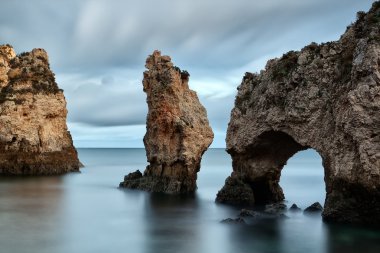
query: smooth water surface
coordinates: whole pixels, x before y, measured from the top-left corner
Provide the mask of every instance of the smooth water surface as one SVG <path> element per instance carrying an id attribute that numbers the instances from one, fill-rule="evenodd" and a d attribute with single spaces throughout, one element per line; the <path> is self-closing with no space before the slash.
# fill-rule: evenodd
<path id="1" fill-rule="evenodd" d="M 288 219 L 258 221 L 253 225 L 244 226 L 221 224 L 221 220 L 230 217 L 236 217 L 240 210 L 230 207 L 214 203 L 216 192 L 223 186 L 225 178 L 232 172 L 230 156 L 222 149 L 212 149 L 206 152 L 198 178 L 198 190 L 194 197 L 178 197 L 117 188 L 124 175 L 137 169 L 144 170 L 146 163 L 145 149 L 79 149 L 80 160 L 87 166 L 81 172 L 55 177 L 0 178 L 0 253 L 64 253 L 89 252 L 94 253 L 115 252 L 148 253 L 173 252 L 190 253 L 215 252 L 219 253 L 278 252 L 380 252 L 380 231 L 346 226 L 333 226 L 322 223 L 320 216 L 305 216 L 301 213 L 288 213 Z M 323 203 L 325 195 L 323 176 L 323 170 L 319 156 L 314 151 L 305 151 L 290 159 L 283 171 L 280 183 L 284 190 L 288 206 L 294 202 L 303 208 L 316 201 Z"/>

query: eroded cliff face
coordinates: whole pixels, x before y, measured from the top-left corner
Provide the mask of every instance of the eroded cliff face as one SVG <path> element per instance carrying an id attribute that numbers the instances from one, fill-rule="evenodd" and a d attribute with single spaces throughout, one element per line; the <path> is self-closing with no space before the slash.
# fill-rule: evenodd
<path id="1" fill-rule="evenodd" d="M 156 51 L 147 58 L 146 66 L 148 70 L 144 72 L 143 86 L 147 96 L 148 111 L 147 122 L 147 131 L 144 139 L 144 143 L 149 164 L 143 175 L 139 172 L 128 174 L 120 185 L 124 187 L 141 189 L 149 191 L 171 193 L 187 193 L 195 191 L 196 185 L 197 173 L 200 169 L 201 157 L 213 140 L 213 132 L 209 125 L 205 108 L 201 105 L 195 92 L 188 88 L 189 74 L 185 71 L 181 71 L 178 67 L 174 67 L 169 56 L 161 56 L 160 51 Z"/>
<path id="2" fill-rule="evenodd" d="M 339 41 L 319 45 L 312 44 L 304 48 L 299 52 L 289 52 L 280 59 L 269 60 L 265 69 L 259 74 L 246 73 L 238 90 L 227 133 L 227 150 L 233 160 L 233 171 L 222 190 L 217 194 L 217 201 L 225 203 L 251 205 L 258 203 L 276 202 L 285 199 L 279 183 L 282 168 L 290 157 L 300 150 L 313 148 L 321 155 L 325 172 L 326 192 L 326 199 L 323 217 L 328 221 L 374 224 L 380 225 L 380 2 L 375 2 L 369 13 L 358 13 L 358 21 L 349 27 Z"/>
<path id="3" fill-rule="evenodd" d="M 44 175 L 61 174 L 67 172 L 79 170 L 80 164 L 77 154 L 72 142 L 71 136 L 67 129 L 66 120 L 67 111 L 63 91 L 59 89 L 55 81 L 54 75 L 50 70 L 47 53 L 42 49 L 34 49 L 30 52 L 24 53 L 17 56 L 10 45 L 1 45 L 0 50 L 0 174 L 11 175 Z"/>

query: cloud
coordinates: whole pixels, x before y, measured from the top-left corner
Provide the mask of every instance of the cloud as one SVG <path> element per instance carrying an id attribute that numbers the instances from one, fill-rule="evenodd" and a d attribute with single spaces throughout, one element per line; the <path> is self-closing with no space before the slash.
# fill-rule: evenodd
<path id="1" fill-rule="evenodd" d="M 145 101 L 146 97 L 142 90 L 141 80 L 136 80 L 133 76 L 137 73 L 130 72 L 131 78 L 125 77 L 124 72 L 119 74 L 116 70 L 111 72 L 105 76 L 96 76 L 90 79 L 85 76 L 78 75 L 70 76 L 57 76 L 58 81 L 64 89 L 69 111 L 68 119 L 70 122 L 81 123 L 93 126 L 113 126 L 134 125 L 145 124 L 145 120 L 147 112 Z M 71 86 L 71 83 L 76 83 L 75 87 Z M 110 75 L 109 74 L 115 75 L 115 77 Z"/>
<path id="2" fill-rule="evenodd" d="M 141 82 L 146 57 L 155 49 L 160 49 L 163 53 L 171 56 L 175 64 L 191 74 L 190 87 L 197 92 L 201 101 L 206 107 L 216 137 L 214 145 L 223 146 L 225 134 L 237 87 L 246 71 L 256 72 L 263 68 L 268 59 L 280 56 L 287 51 L 299 49 L 312 41 L 321 42 L 338 39 L 350 22 L 354 21 L 357 10 L 369 10 L 372 0 L 287 0 L 237 0 L 233 1 L 221 0 L 183 0 L 179 1 L 165 0 L 156 1 L 142 0 L 138 1 L 126 0 L 71 0 L 61 1 L 39 0 L 12 0 L 2 4 L 0 11 L 0 43 L 11 43 L 17 52 L 28 51 L 36 47 L 42 47 L 48 51 L 52 70 L 56 73 L 58 83 L 64 89 L 68 104 L 70 128 L 75 142 L 81 145 L 108 145 L 120 146 L 113 136 L 118 136 L 129 145 L 142 145 L 142 141 L 138 141 L 129 136 L 120 136 L 121 132 L 128 131 L 130 135 L 142 138 L 147 108 Z"/>
<path id="3" fill-rule="evenodd" d="M 193 0 L 173 1 L 169 0 L 153 1 L 146 0 L 136 1 L 122 1 L 90 0 L 80 1 L 68 0 L 63 2 L 42 0 L 30 1 L 14 0 L 2 5 L 0 12 L 0 33 L 7 35 L 3 39 L 24 51 L 36 47 L 45 47 L 51 56 L 52 64 L 65 71 L 91 71 L 96 72 L 105 68 L 120 67 L 132 67 L 143 64 L 145 57 L 155 49 L 160 49 L 178 59 L 178 64 L 188 68 L 206 68 L 212 71 L 224 70 L 244 65 L 248 62 L 274 51 L 282 51 L 291 47 L 299 47 L 314 40 L 337 39 L 338 35 L 344 31 L 345 26 L 355 18 L 355 12 L 368 7 L 372 0 L 359 1 L 355 0 L 315 0 L 311 1 L 297 0 L 279 0 L 257 1 L 247 0 L 225 1 L 208 0 L 208 1 Z"/>
<path id="4" fill-rule="evenodd" d="M 84 124 L 78 123 L 68 122 L 68 126 L 70 129 L 72 135 L 75 136 L 74 141 L 74 145 L 77 147 L 91 148 L 96 147 L 114 148 L 137 147 L 143 147 L 143 137 L 145 133 L 145 125 L 120 126 L 104 127 L 98 127 L 91 126 Z"/>

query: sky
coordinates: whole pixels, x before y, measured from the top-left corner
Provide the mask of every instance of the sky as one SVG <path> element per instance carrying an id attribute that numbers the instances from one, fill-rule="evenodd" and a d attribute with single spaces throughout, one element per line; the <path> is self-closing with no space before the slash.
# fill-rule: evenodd
<path id="1" fill-rule="evenodd" d="M 52 71 L 56 74 L 57 83 L 64 90 L 68 109 L 68 125 L 76 147 L 143 147 L 143 137 L 146 130 L 145 123 L 147 111 L 146 96 L 142 88 L 142 79 L 146 57 L 158 48 L 164 55 L 170 55 L 174 64 L 190 73 L 190 88 L 197 92 L 201 102 L 207 109 L 209 120 L 215 135 L 214 141 L 211 147 L 224 149 L 226 131 L 237 88 L 246 72 L 258 72 L 265 67 L 267 60 L 278 57 L 290 50 L 299 50 L 311 42 L 320 43 L 339 39 L 348 25 L 355 21 L 357 12 L 369 9 L 374 0 L 186 0 L 141 0 L 137 1 L 127 0 L 0 0 L 0 44 L 10 43 L 18 53 L 30 51 L 34 48 L 43 48 L 48 52 Z"/>

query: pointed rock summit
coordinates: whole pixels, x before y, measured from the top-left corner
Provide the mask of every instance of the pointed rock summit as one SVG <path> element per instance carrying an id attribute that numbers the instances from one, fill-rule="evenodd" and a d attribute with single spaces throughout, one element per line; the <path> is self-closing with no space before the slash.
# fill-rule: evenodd
<path id="1" fill-rule="evenodd" d="M 72 171 L 78 171 L 81 164 L 78 159 L 77 152 L 73 145 L 71 136 L 67 129 L 66 120 L 66 103 L 63 93 L 56 84 L 54 75 L 49 66 L 47 52 L 42 49 L 33 49 L 32 51 L 16 55 L 11 45 L 0 45 L 0 175 L 45 175 L 60 174 Z"/>
<path id="2" fill-rule="evenodd" d="M 143 175 L 137 171 L 126 176 L 124 182 L 119 183 L 121 187 L 133 188 L 156 192 L 160 192 L 176 194 L 194 192 L 196 188 L 197 173 L 200 169 L 201 158 L 213 140 L 213 133 L 208 121 L 206 111 L 199 101 L 196 92 L 190 90 L 188 85 L 189 73 L 174 66 L 169 56 L 162 56 L 158 50 L 147 58 L 145 67 L 149 70 L 144 72 L 143 86 L 147 96 L 148 111 L 146 127 L 147 131 L 144 138 L 144 143 L 149 164 Z"/>

